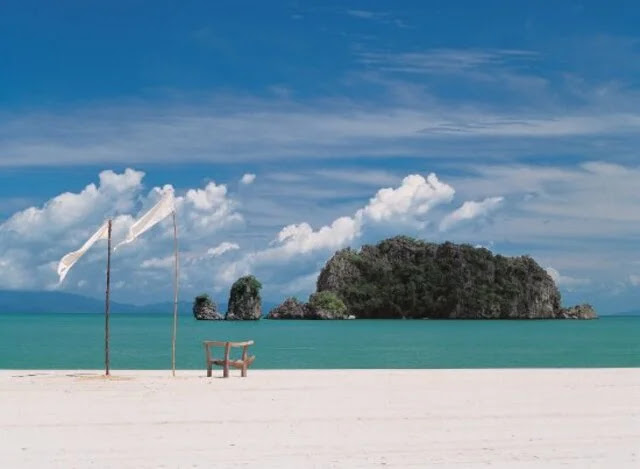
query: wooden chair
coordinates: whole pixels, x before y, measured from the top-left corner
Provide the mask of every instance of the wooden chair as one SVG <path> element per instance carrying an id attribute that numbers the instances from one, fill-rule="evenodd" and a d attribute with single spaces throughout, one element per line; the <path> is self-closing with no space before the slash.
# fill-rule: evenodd
<path id="1" fill-rule="evenodd" d="M 223 367 L 223 377 L 229 378 L 229 368 L 232 367 L 241 370 L 241 376 L 246 378 L 248 367 L 255 361 L 255 356 L 248 356 L 248 347 L 254 344 L 254 341 L 250 340 L 251 341 L 239 342 L 204 341 L 204 345 L 206 357 L 207 371 L 207 377 L 212 377 L 212 366 L 215 365 Z M 230 359 L 231 347 L 243 347 L 242 358 L 237 360 Z M 213 358 L 212 347 L 224 347 L 224 358 L 220 359 Z"/>

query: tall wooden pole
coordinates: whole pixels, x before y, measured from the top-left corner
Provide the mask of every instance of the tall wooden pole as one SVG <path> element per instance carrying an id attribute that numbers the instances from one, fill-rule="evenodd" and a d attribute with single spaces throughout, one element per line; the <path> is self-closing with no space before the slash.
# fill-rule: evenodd
<path id="1" fill-rule="evenodd" d="M 109 324 L 110 314 L 110 275 L 111 253 L 112 227 L 112 220 L 108 219 L 108 249 L 107 258 L 106 281 L 105 308 L 105 375 L 109 376 L 110 374 L 109 338 L 110 334 Z"/>
<path id="2" fill-rule="evenodd" d="M 172 375 L 175 376 L 176 368 L 176 342 L 177 328 L 178 306 L 178 279 L 179 275 L 178 250 L 178 244 L 176 214 L 175 209 L 172 213 L 174 232 L 174 297 L 173 320 L 172 350 Z"/>

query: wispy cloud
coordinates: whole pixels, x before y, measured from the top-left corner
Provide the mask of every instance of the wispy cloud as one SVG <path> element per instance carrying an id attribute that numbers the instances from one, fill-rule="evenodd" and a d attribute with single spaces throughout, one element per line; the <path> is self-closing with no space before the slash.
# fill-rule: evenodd
<path id="1" fill-rule="evenodd" d="M 99 113 L 86 110 L 51 115 L 27 114 L 15 120 L 5 118 L 0 135 L 0 166 L 7 166 L 157 163 L 174 162 L 179 154 L 180 162 L 227 162 L 231 154 L 236 162 L 290 158 L 323 158 L 371 156 L 430 156 L 437 154 L 448 157 L 465 158 L 470 143 L 459 140 L 473 138 L 474 154 L 499 155 L 499 143 L 505 139 L 553 139 L 572 137 L 625 137 L 636 141 L 640 125 L 640 113 L 593 110 L 568 112 L 538 113 L 527 110 L 497 111 L 480 107 L 432 105 L 425 108 L 348 102 L 291 103 L 277 100 L 238 100 L 193 107 L 123 106 Z M 509 145 L 510 156 L 533 152 L 526 140 L 520 140 L 518 146 Z M 589 151 L 589 139 L 582 138 L 571 144 L 574 150 Z M 591 151 L 603 151 L 594 147 Z"/>
<path id="2" fill-rule="evenodd" d="M 360 63 L 385 71 L 426 74 L 449 74 L 462 72 L 485 67 L 510 66 L 538 59 L 539 54 L 535 51 L 511 49 L 432 49 L 420 52 L 369 52 L 363 51 L 358 53 L 358 59 Z"/>
<path id="3" fill-rule="evenodd" d="M 411 27 L 401 19 L 395 17 L 389 12 L 377 12 L 369 10 L 355 9 L 346 10 L 346 14 L 355 18 L 374 22 L 382 24 L 394 25 L 398 28 L 406 29 Z"/>
<path id="4" fill-rule="evenodd" d="M 364 10 L 347 10 L 346 13 L 351 16 L 358 18 L 367 19 L 373 19 L 378 18 L 381 16 L 385 16 L 388 14 L 384 13 L 377 13 L 372 11 Z"/>
<path id="5" fill-rule="evenodd" d="M 486 216 L 493 211 L 497 209 L 504 199 L 503 197 L 490 197 L 480 201 L 466 201 L 457 209 L 446 216 L 440 223 L 440 230 L 445 231 L 463 222 Z"/>

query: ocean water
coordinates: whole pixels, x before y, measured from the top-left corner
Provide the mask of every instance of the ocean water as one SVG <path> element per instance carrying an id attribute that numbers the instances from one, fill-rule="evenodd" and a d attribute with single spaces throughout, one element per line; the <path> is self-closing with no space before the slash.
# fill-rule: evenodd
<path id="1" fill-rule="evenodd" d="M 179 320 L 177 350 L 177 367 L 184 369 L 204 369 L 203 340 L 255 340 L 252 351 L 257 357 L 253 368 L 271 369 L 368 368 L 503 368 L 526 367 L 640 367 L 640 317 L 607 317 L 592 321 L 488 321 L 391 320 L 317 321 L 263 321 L 252 322 L 197 321 L 185 313 Z M 0 314 L 0 369 L 99 369 L 104 367 L 104 317 L 99 314 Z M 116 369 L 170 369 L 171 315 L 120 315 L 111 316 L 111 368 Z"/>

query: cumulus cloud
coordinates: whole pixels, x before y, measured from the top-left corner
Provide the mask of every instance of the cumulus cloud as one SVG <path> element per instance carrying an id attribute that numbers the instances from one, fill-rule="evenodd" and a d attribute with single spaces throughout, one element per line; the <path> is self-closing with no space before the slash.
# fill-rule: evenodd
<path id="1" fill-rule="evenodd" d="M 240 181 L 241 183 L 245 185 L 249 185 L 253 183 L 255 181 L 256 177 L 256 175 L 252 173 L 247 173 L 243 175 Z"/>
<path id="2" fill-rule="evenodd" d="M 333 221 L 330 225 L 321 227 L 318 231 L 314 231 L 308 223 L 301 223 L 297 225 L 289 225 L 283 228 L 278 234 L 276 240 L 281 246 L 280 252 L 287 255 L 292 255 L 298 253 L 306 253 L 317 249 L 334 248 L 338 248 L 342 246 L 355 238 L 358 234 L 361 224 L 360 219 L 349 217 L 341 217 Z"/>
<path id="3" fill-rule="evenodd" d="M 185 196 L 176 198 L 176 205 L 179 212 L 182 210 L 189 223 L 189 228 L 194 230 L 191 234 L 199 233 L 204 234 L 208 233 L 212 229 L 216 229 L 225 224 L 243 221 L 242 215 L 236 211 L 236 203 L 227 197 L 227 187 L 224 185 L 217 185 L 213 181 L 206 185 L 204 189 L 192 189 L 188 190 Z"/>
<path id="4" fill-rule="evenodd" d="M 62 255 L 78 248 L 107 217 L 112 218 L 114 243 L 124 238 L 129 227 L 138 216 L 156 203 L 162 192 L 172 186 L 154 187 L 145 192 L 142 182 L 145 174 L 130 168 L 120 173 L 109 170 L 99 173 L 98 182 L 90 184 L 78 192 L 66 192 L 56 196 L 38 206 L 29 207 L 14 214 L 0 224 L 0 288 L 13 289 L 48 289 L 57 287 L 55 267 Z M 240 247 L 234 243 L 220 243 L 214 248 L 209 248 L 220 232 L 243 221 L 235 201 L 229 196 L 226 186 L 210 182 L 203 188 L 177 190 L 176 204 L 181 252 L 185 252 L 182 279 L 185 285 L 202 281 L 203 274 L 198 270 L 195 260 L 200 259 L 205 263 L 209 259 Z M 139 300 L 155 301 L 157 292 L 162 292 L 171 279 L 161 271 L 172 267 L 172 225 L 166 220 L 131 244 L 114 253 L 112 261 L 115 294 L 130 301 L 133 296 Z M 103 277 L 106 249 L 99 243 L 76 265 L 61 288 L 83 294 L 94 295 L 103 289 L 103 283 L 85 280 Z"/>
<path id="5" fill-rule="evenodd" d="M 462 222 L 483 216 L 485 216 L 496 209 L 503 201 L 503 197 L 490 197 L 480 201 L 466 201 L 457 209 L 446 216 L 440 223 L 440 230 L 445 231 Z"/>
<path id="6" fill-rule="evenodd" d="M 0 225 L 0 231 L 10 235 L 17 235 L 23 240 L 44 240 L 64 232 L 69 236 L 69 229 L 74 230 L 79 224 L 86 223 L 98 225 L 106 216 L 133 209 L 135 201 L 134 195 L 142 188 L 141 183 L 144 173 L 128 169 L 123 174 L 117 174 L 109 170 L 99 173 L 99 185 L 89 184 L 81 191 L 77 193 L 66 192 L 55 197 L 48 201 L 41 207 L 30 207 L 14 214 L 6 221 Z"/>
<path id="7" fill-rule="evenodd" d="M 345 216 L 337 218 L 329 225 L 323 226 L 315 232 L 308 223 L 303 223 L 286 226 L 278 234 L 274 242 L 278 247 L 271 249 L 262 254 L 270 257 L 274 255 L 290 256 L 300 253 L 305 253 L 320 249 L 334 249 L 342 247 L 360 236 L 363 226 L 370 224 L 400 221 L 414 221 L 421 226 L 420 217 L 426 214 L 429 210 L 437 205 L 450 201 L 453 197 L 455 192 L 453 188 L 447 184 L 442 182 L 432 173 L 425 178 L 420 175 L 408 175 L 397 188 L 384 188 L 379 190 L 366 206 L 356 211 L 353 216 Z"/>
<path id="8" fill-rule="evenodd" d="M 420 175 L 410 175 L 404 178 L 401 185 L 397 189 L 388 188 L 382 189 L 372 198 L 367 206 L 358 212 L 357 216 L 366 217 L 376 222 L 393 219 L 395 217 L 402 217 L 407 215 L 414 216 L 426 214 L 431 208 L 442 203 L 451 201 L 455 192 L 453 188 L 445 183 L 440 182 L 435 174 L 431 173 L 425 178 Z"/>

